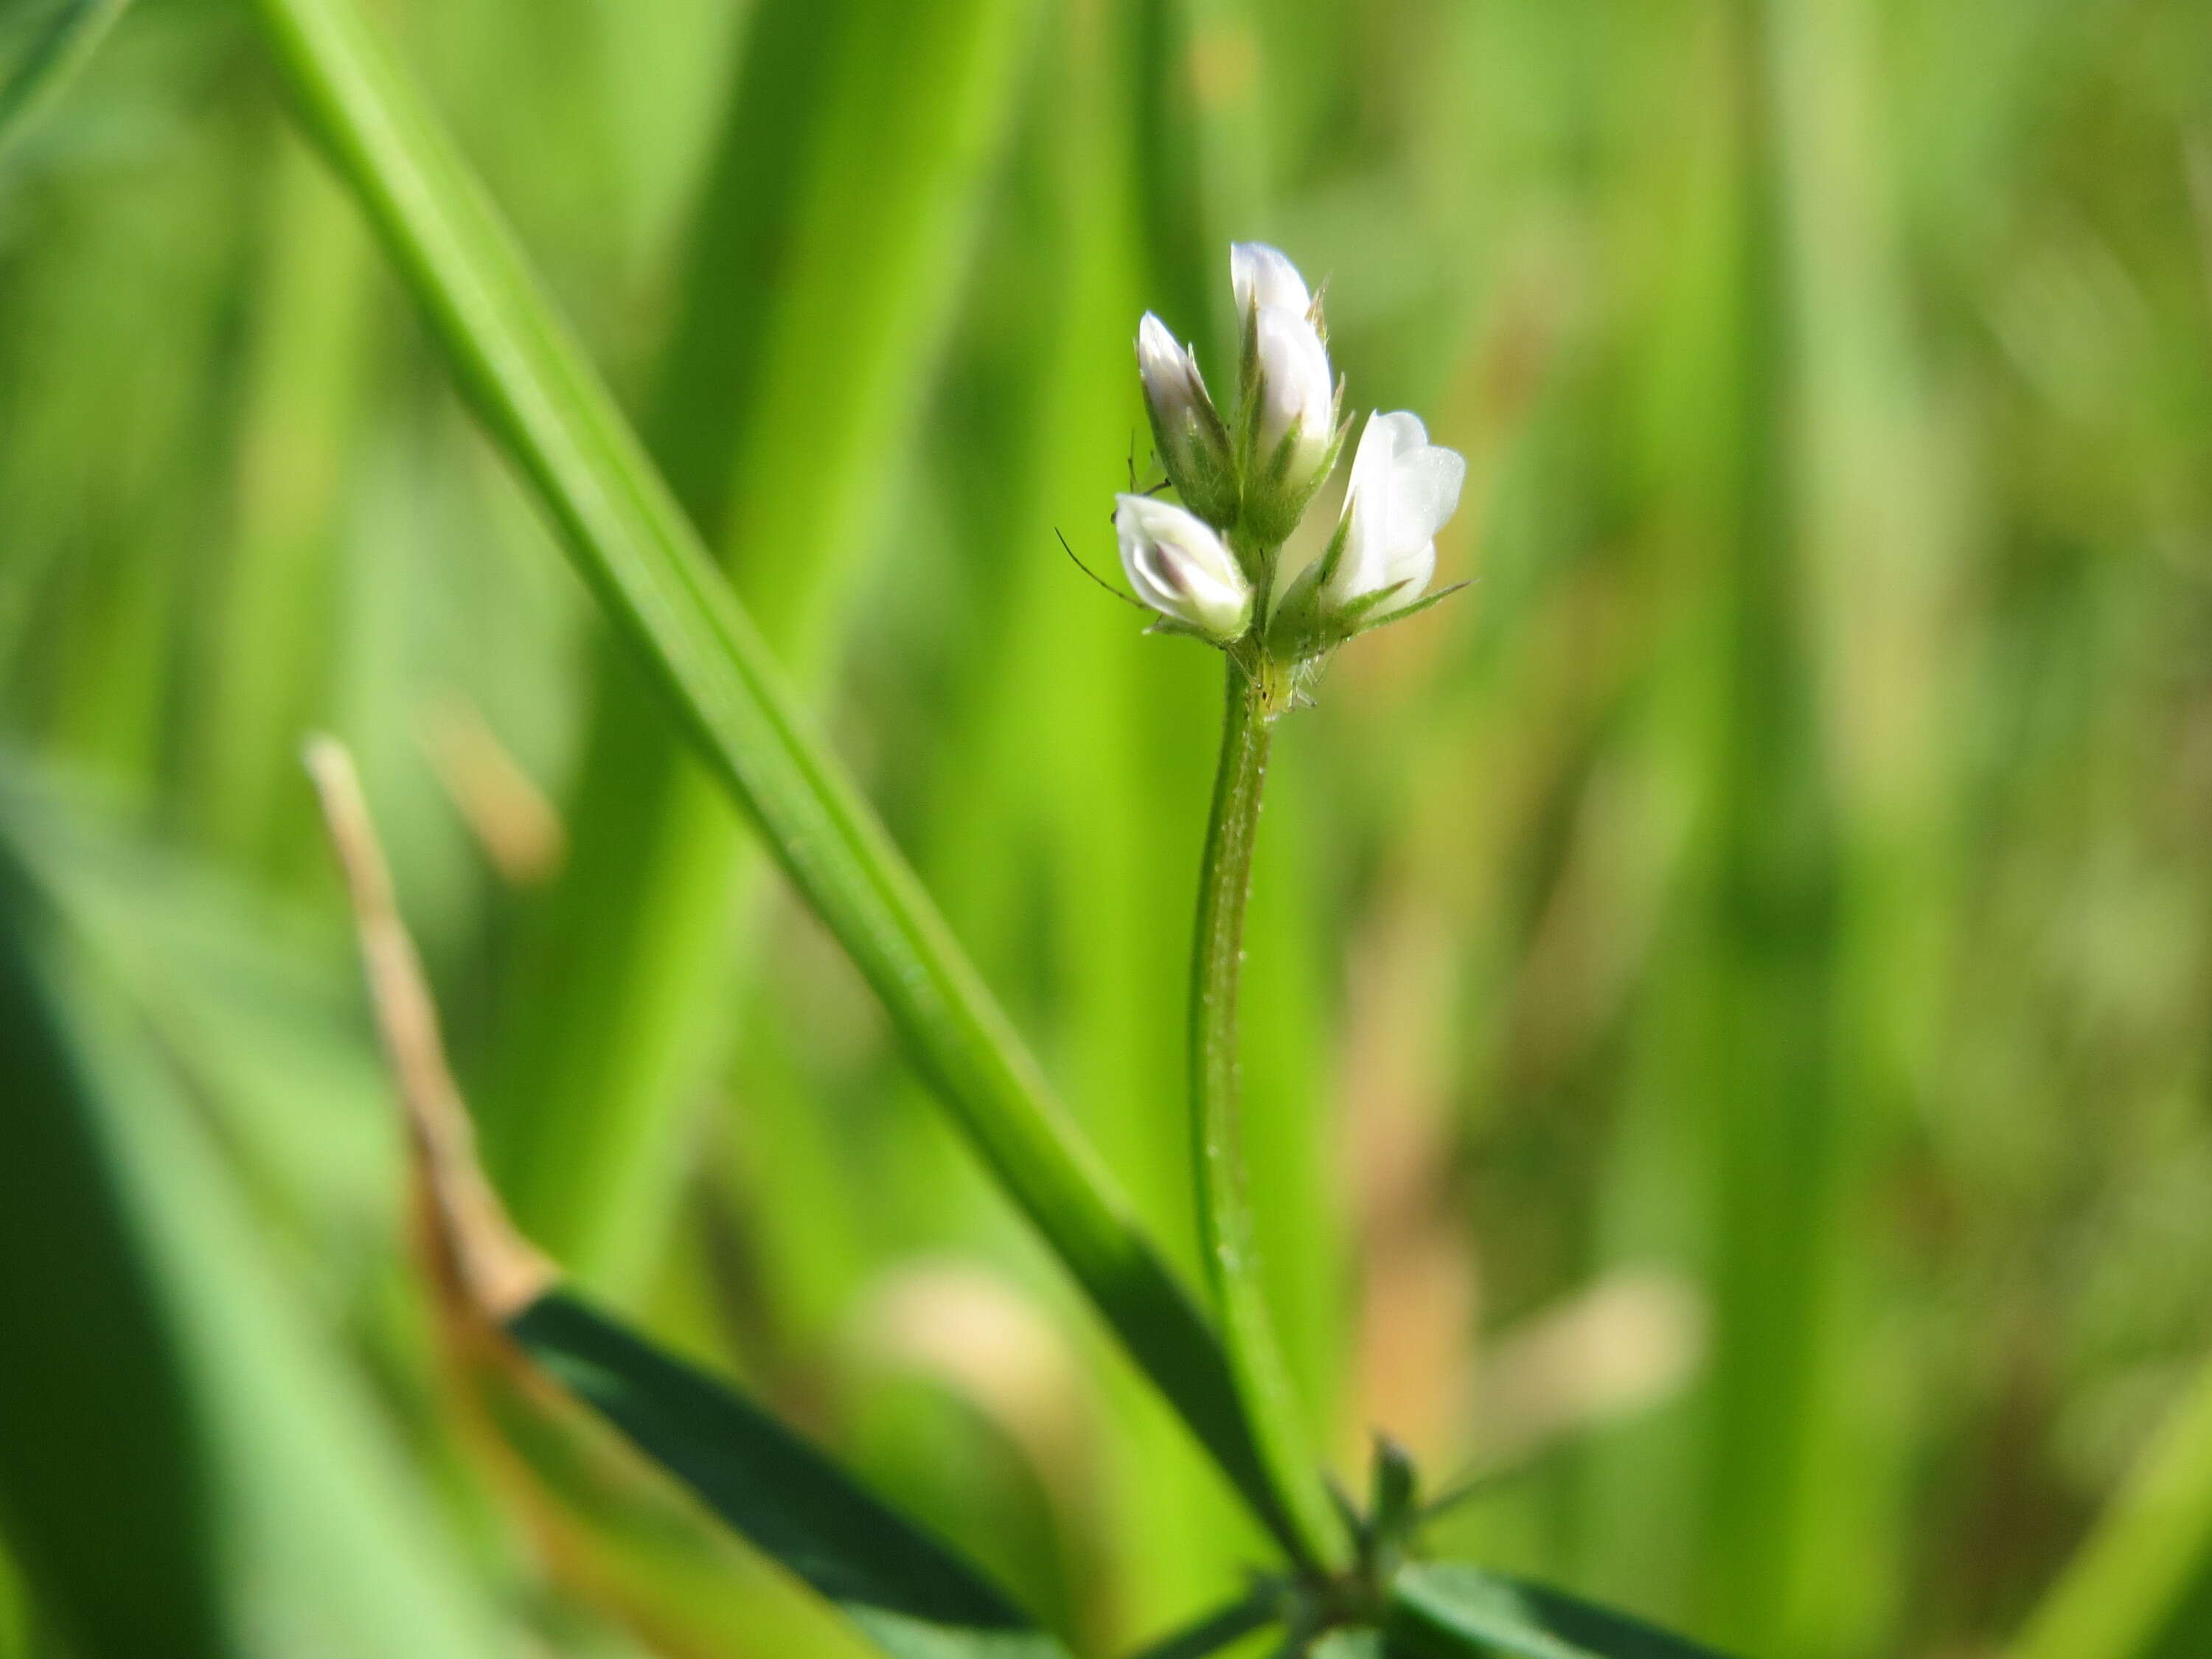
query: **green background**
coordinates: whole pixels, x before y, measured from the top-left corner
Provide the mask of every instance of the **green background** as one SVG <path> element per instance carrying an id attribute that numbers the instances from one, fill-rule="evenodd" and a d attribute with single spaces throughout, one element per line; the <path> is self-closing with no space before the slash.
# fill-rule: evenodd
<path id="1" fill-rule="evenodd" d="M 1346 651 L 1278 736 L 1246 981 L 1252 1178 L 1273 1300 L 1308 1407 L 1348 1480 L 1383 1426 L 1432 1476 L 1501 1471 L 1438 1540 L 1758 1656 L 1989 1656 L 2013 1641 L 2134 1470 L 2133 1542 L 2072 1577 L 2034 1659 L 2188 1652 L 2212 1583 L 2212 1440 L 2198 1370 L 2212 1322 L 2212 11 L 2181 0 L 398 0 L 376 8 L 833 736 L 1109 1164 L 1194 1281 L 1182 1085 L 1182 971 L 1215 725 L 1218 665 L 1192 641 L 1148 640 L 1057 548 L 1111 571 L 1110 494 L 1147 465 L 1129 339 L 1155 308 L 1229 390 L 1227 242 L 1271 240 L 1320 282 L 1352 408 L 1414 409 L 1470 465 L 1439 569 L 1469 592 Z M 477 431 L 344 195 L 291 127 L 244 7 L 140 0 L 65 94 L 0 149 L 0 888 L 90 1108 L 64 1145 L 0 1104 L 0 1344 L 20 1386 L 72 1331 L 93 1361 L 58 1440 L 0 1393 L 0 1656 L 155 1653 L 143 1632 L 52 1629 L 36 1586 L 102 1583 L 185 1654 L 640 1652 L 543 1568 L 454 1438 L 400 1243 L 398 1143 L 297 747 L 325 728 L 356 750 L 499 1181 L 526 1231 L 672 1346 L 740 1376 L 1097 1650 L 1127 1645 L 1233 1591 L 1261 1541 L 930 1109 L 867 991 L 777 882 L 607 638 L 529 499 Z M 847 1652 L 852 1639 L 762 1574 L 730 1615 L 730 1652 Z M 56 5 L 0 7 L 1 67 Z"/>

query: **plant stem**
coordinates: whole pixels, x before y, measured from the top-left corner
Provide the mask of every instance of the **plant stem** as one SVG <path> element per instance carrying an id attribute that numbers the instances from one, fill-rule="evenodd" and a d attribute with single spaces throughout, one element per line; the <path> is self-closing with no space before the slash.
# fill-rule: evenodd
<path id="1" fill-rule="evenodd" d="M 1347 1539 L 1308 1443 L 1261 1281 L 1239 1128 L 1239 989 L 1253 854 L 1279 690 L 1264 659 L 1252 673 L 1236 659 L 1229 661 L 1223 738 L 1198 894 L 1189 1007 L 1189 1054 L 1194 1161 L 1201 1249 L 1230 1363 L 1278 1501 L 1312 1560 L 1334 1566 L 1347 1558 Z"/>

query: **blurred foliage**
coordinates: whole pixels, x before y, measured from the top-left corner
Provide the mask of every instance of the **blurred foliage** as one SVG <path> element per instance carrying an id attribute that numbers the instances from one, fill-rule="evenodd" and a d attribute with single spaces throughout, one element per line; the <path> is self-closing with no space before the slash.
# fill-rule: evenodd
<path id="1" fill-rule="evenodd" d="M 1333 353 L 1359 407 L 1414 408 L 1472 466 L 1442 566 L 1472 592 L 1346 653 L 1279 737 L 1253 921 L 1247 1085 L 1263 1245 L 1298 1379 L 1350 1474 L 1384 1425 L 1432 1476 L 1503 1468 L 1447 1523 L 1454 1547 L 1760 1656 L 1979 1655 L 2016 1632 L 2137 1460 L 2181 1443 L 2212 1314 L 2212 13 L 2193 0 L 1040 0 L 1030 6 L 390 0 L 379 9 L 745 591 L 809 667 L 836 738 L 1151 1224 L 1190 1263 L 1181 985 L 1214 720 L 1214 664 L 1193 645 L 1143 640 L 1053 543 L 1109 565 L 1108 496 L 1145 462 L 1128 337 L 1148 305 L 1221 366 L 1229 238 L 1264 235 L 1328 283 Z M 520 1534 L 454 1446 L 399 1260 L 394 1141 L 296 747 L 312 725 L 356 749 L 517 1212 L 673 1347 L 734 1372 L 1097 1650 L 1154 1633 L 1232 1594 L 1260 1542 L 932 1115 L 860 983 L 716 813 L 606 783 L 586 737 L 645 728 L 532 506 L 474 430 L 343 197 L 288 125 L 241 8 L 143 0 L 0 156 L 0 789 L 12 1047 L 0 1091 L 0 1334 L 43 1355 L 94 1342 L 94 1384 L 0 1384 L 0 1656 L 129 1651 L 81 1594 L 119 1491 L 164 1515 L 137 1565 L 191 1579 L 208 1652 L 367 1651 L 633 1653 L 635 1641 Z M 623 998 L 589 991 L 608 935 L 561 931 L 595 849 L 641 848 L 620 881 L 656 915 L 613 917 Z M 2148 1510 L 2174 1592 L 2212 1581 L 2198 1501 Z M 32 1401 L 137 1434 L 60 1475 Z M 760 1651 L 842 1650 L 807 1607 L 772 1603 Z M 532 1073 L 554 1041 L 591 1079 Z"/>

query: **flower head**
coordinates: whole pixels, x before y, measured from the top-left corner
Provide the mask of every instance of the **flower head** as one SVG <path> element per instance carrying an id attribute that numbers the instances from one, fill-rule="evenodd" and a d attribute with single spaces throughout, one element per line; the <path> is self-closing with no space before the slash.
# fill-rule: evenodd
<path id="1" fill-rule="evenodd" d="M 1194 634 L 1222 648 L 1255 684 L 1266 684 L 1271 714 L 1297 700 L 1316 664 L 1351 636 L 1431 604 L 1437 532 L 1456 508 L 1466 467 L 1458 453 L 1431 444 L 1419 419 L 1406 412 L 1372 415 L 1360 439 L 1340 521 L 1325 552 L 1286 582 L 1278 580 L 1283 552 L 1351 431 L 1328 358 L 1322 305 L 1287 256 L 1265 244 L 1243 243 L 1231 246 L 1231 283 L 1243 326 L 1238 398 L 1233 418 L 1225 422 L 1210 396 L 1194 354 L 1152 313 L 1142 317 L 1134 345 L 1158 453 L 1181 505 L 1133 494 L 1118 495 L 1115 521 L 1123 568 L 1139 603 L 1159 615 L 1155 629 Z"/>
<path id="2" fill-rule="evenodd" d="M 1149 311 L 1141 319 L 1135 344 L 1147 409 L 1161 463 L 1184 503 L 1201 517 L 1219 525 L 1231 520 L 1237 507 L 1237 480 L 1228 435 L 1207 391 L 1191 349 L 1180 344 L 1161 320 Z"/>
<path id="3" fill-rule="evenodd" d="M 1244 337 L 1246 457 L 1245 507 L 1265 539 L 1280 540 L 1294 526 L 1324 472 L 1334 443 L 1336 401 L 1333 374 L 1316 316 L 1318 308 L 1291 261 L 1273 247 L 1248 243 L 1231 246 L 1232 287 Z"/>
<path id="4" fill-rule="evenodd" d="M 1199 634 L 1219 645 L 1240 638 L 1251 623 L 1253 590 L 1229 549 L 1209 526 L 1184 508 L 1141 495 L 1120 494 L 1115 519 L 1123 570 L 1138 597 L 1172 624 Z"/>
<path id="5" fill-rule="evenodd" d="M 1376 623 L 1418 600 L 1435 571 L 1435 535 L 1456 508 L 1467 468 L 1463 458 L 1452 450 L 1429 444 L 1423 423 L 1410 412 L 1370 416 L 1355 457 L 1340 531 L 1341 544 L 1320 590 L 1323 607 L 1364 627 Z"/>

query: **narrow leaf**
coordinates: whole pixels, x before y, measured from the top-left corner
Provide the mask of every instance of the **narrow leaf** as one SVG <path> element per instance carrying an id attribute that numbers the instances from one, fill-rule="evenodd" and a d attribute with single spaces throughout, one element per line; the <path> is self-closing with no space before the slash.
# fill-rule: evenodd
<path id="1" fill-rule="evenodd" d="M 0 1346 L 11 1358 L 0 1372 L 0 1521 L 48 1616 L 92 1656 L 168 1650 L 186 1659 L 228 1654 L 216 1567 L 206 1536 L 210 1482 L 193 1426 L 185 1362 L 160 1306 L 158 1285 L 134 1231 L 128 1202 L 102 1146 L 88 1085 L 66 1042 L 32 960 L 33 923 L 21 877 L 0 858 L 0 1073 L 8 1078 L 7 1150 L 0 1171 Z M 118 1535 L 131 1540 L 126 1552 L 111 1548 Z"/>
<path id="2" fill-rule="evenodd" d="M 1262 1583 L 1245 1596 L 1172 1632 L 1140 1650 L 1132 1659 L 1202 1659 L 1282 1619 L 1284 1597 L 1276 1585 Z"/>
<path id="3" fill-rule="evenodd" d="M 886 1651 L 906 1659 L 939 1659 L 952 1653 L 1064 1656 L 1060 1645 L 945 1547 L 902 1517 L 754 1403 L 657 1349 L 557 1287 L 527 1305 L 507 1327 L 527 1354 L 562 1384 L 600 1410 L 655 1462 L 678 1478 L 746 1539 L 835 1603 Z"/>
<path id="4" fill-rule="evenodd" d="M 0 1520 L 45 1621 L 81 1659 L 238 1659 L 283 1651 L 354 1659 L 404 1652 L 418 1659 L 471 1659 L 511 1650 L 511 1629 L 456 1563 L 438 1510 L 326 1325 L 302 1300 L 252 1222 L 252 1207 L 131 987 L 20 852 L 14 800 L 0 791 Z"/>
<path id="5" fill-rule="evenodd" d="M 811 731 L 777 667 L 502 225 L 419 97 L 349 0 L 253 0 L 273 57 L 298 105 L 356 191 L 477 410 L 539 494 L 579 570 L 654 677 L 692 740 L 761 827 L 773 854 L 882 999 L 915 1060 L 975 1149 L 1149 1375 L 1287 1549 L 1297 1547 L 1260 1461 L 1217 1340 L 1134 1220 L 1095 1153 L 1076 1132 L 860 791 Z"/>
<path id="6" fill-rule="evenodd" d="M 1420 1564 L 1405 1568 L 1393 1582 L 1389 1632 L 1392 1645 L 1436 1659 L 1460 1659 L 1460 1656 L 1495 1656 L 1498 1659 L 1720 1659 L 1714 1650 L 1559 1592 L 1459 1564 Z"/>
<path id="7" fill-rule="evenodd" d="M 2057 1577 L 2011 1650 L 2018 1659 L 2142 1659 L 2190 1652 L 2204 1633 L 2200 1619 L 2212 1579 L 2212 1363 L 2201 1368 L 2064 1571 Z"/>
<path id="8" fill-rule="evenodd" d="M 902 441 L 928 375 L 1019 71 L 1030 0 L 875 0 L 830 8 L 808 0 L 763 0 L 750 8 L 713 166 L 691 235 L 675 324 L 640 422 L 653 457 L 803 693 L 829 680 L 892 469 L 882 463 L 885 444 Z M 718 785 L 696 764 L 658 695 L 619 644 L 604 653 L 570 801 L 574 854 L 531 929 L 520 981 L 479 1097 L 489 1166 L 521 1224 L 592 1291 L 622 1301 L 653 1260 L 684 1161 L 672 1153 L 729 1039 L 731 921 L 756 912 L 768 865 Z"/>
<path id="9" fill-rule="evenodd" d="M 436 1014 L 414 946 L 397 914 L 390 878 L 349 757 L 334 741 L 313 743 L 307 756 L 354 905 L 370 995 L 406 1118 L 420 1231 L 442 1314 L 463 1345 L 502 1329 L 543 1373 L 597 1409 L 654 1464 L 683 1484 L 750 1543 L 839 1607 L 894 1659 L 1066 1659 L 1060 1646 L 951 1550 L 890 1509 L 827 1458 L 742 1395 L 656 1349 L 561 1288 L 550 1262 L 516 1233 L 477 1164 L 471 1122 L 446 1059 Z"/>

